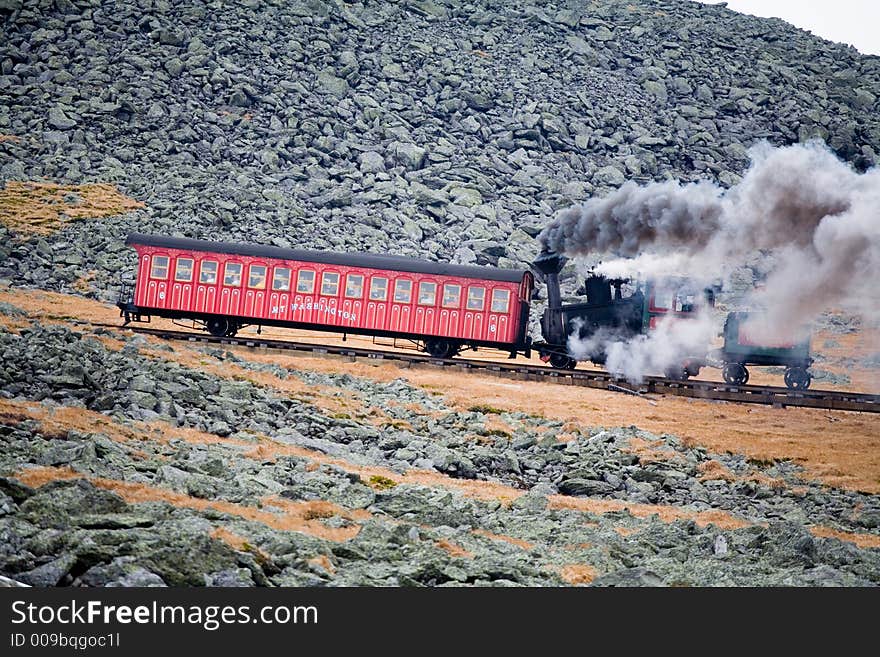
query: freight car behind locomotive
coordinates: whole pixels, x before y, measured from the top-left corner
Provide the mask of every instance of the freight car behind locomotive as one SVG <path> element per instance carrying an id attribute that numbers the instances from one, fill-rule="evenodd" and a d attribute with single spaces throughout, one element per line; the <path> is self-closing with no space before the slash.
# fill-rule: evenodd
<path id="1" fill-rule="evenodd" d="M 466 347 L 489 347 L 529 354 L 530 340 L 526 331 L 534 276 L 529 271 L 446 264 L 395 256 L 311 251 L 247 244 L 136 234 L 129 235 L 126 244 L 135 248 L 139 259 L 135 285 L 125 286 L 118 305 L 126 321 L 148 321 L 152 316 L 193 321 L 215 336 L 232 336 L 244 326 L 273 326 L 411 340 L 434 357 L 450 358 Z"/>
<path id="2" fill-rule="evenodd" d="M 745 385 L 749 379 L 748 365 L 773 366 L 785 367 L 784 380 L 786 386 L 792 389 L 804 389 L 809 388 L 812 378 L 808 370 L 813 361 L 811 354 L 810 337 L 771 341 L 754 337 L 749 330 L 749 321 L 755 318 L 755 313 L 733 312 L 727 316 L 723 331 L 724 342 L 722 348 L 713 355 L 715 360 L 722 361 L 722 376 L 727 383 L 735 385 Z"/>

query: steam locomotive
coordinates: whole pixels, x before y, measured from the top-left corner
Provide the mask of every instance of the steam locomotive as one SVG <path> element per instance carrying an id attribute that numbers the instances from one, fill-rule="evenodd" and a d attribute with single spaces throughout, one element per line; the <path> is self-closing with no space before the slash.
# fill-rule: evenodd
<path id="1" fill-rule="evenodd" d="M 679 278 L 646 281 L 630 289 L 628 296 L 623 290 L 632 283 L 627 279 L 591 275 L 587 277 L 581 290 L 586 296 L 586 303 L 563 304 L 558 276 L 568 259 L 554 252 L 542 252 L 532 264 L 532 269 L 546 286 L 548 303 L 541 320 L 543 342 L 534 344 L 541 358 L 556 368 L 574 369 L 578 362 L 568 345 L 574 340 L 582 346 L 577 356 L 601 365 L 606 361 L 605 345 L 610 341 L 626 342 L 638 335 L 644 335 L 657 327 L 661 321 L 693 321 L 701 305 L 714 306 L 715 297 L 714 288 L 697 289 L 689 280 Z M 685 379 L 698 374 L 705 361 L 700 354 L 683 353 L 665 372 L 668 378 Z"/>

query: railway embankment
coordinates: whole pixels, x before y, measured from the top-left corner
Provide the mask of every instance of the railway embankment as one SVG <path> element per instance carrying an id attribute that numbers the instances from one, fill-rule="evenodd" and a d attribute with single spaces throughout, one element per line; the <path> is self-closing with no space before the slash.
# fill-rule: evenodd
<path id="1" fill-rule="evenodd" d="M 599 409 L 592 424 L 582 408 L 563 419 L 558 412 L 512 411 L 494 398 L 519 394 L 484 381 L 496 394 L 463 398 L 428 380 L 388 375 L 387 368 L 350 370 L 343 359 L 288 359 L 276 364 L 243 352 L 174 344 L 39 319 L 7 302 L 2 313 L 18 324 L 0 336 L 4 398 L 0 402 L 2 498 L 0 574 L 33 585 L 546 584 L 867 584 L 880 582 L 880 510 L 876 489 L 862 479 L 830 487 L 803 466 L 806 459 L 748 457 L 736 450 L 709 449 L 690 439 L 633 425 L 603 426 Z M 853 414 L 839 413 L 838 424 L 852 430 Z M 638 400 L 644 416 L 664 411 Z"/>

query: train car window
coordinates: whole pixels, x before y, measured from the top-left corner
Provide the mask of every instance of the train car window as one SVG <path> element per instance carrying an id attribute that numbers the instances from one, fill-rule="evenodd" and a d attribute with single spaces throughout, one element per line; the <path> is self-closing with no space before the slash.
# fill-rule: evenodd
<path id="1" fill-rule="evenodd" d="M 666 310 L 670 309 L 673 304 L 673 294 L 671 290 L 665 289 L 656 289 L 654 295 L 653 304 L 655 308 Z"/>
<path id="2" fill-rule="evenodd" d="M 339 286 L 339 274 L 335 272 L 324 272 L 322 276 L 321 294 L 327 296 L 335 296 L 338 294 Z"/>
<path id="3" fill-rule="evenodd" d="M 692 294 L 683 294 L 679 299 L 681 303 L 681 312 L 694 312 L 695 308 L 695 296 Z"/>
<path id="4" fill-rule="evenodd" d="M 453 284 L 445 284 L 443 288 L 443 295 L 442 306 L 448 308 L 457 308 L 460 304 L 461 286 Z"/>
<path id="5" fill-rule="evenodd" d="M 385 301 L 387 297 L 387 286 L 388 280 L 383 277 L 372 277 L 370 287 L 370 300 L 377 301 Z"/>
<path id="6" fill-rule="evenodd" d="M 357 274 L 348 274 L 346 280 L 345 296 L 348 298 L 360 298 L 363 294 L 364 276 Z"/>
<path id="7" fill-rule="evenodd" d="M 479 287 L 468 287 L 467 308 L 469 310 L 481 311 L 484 307 L 485 288 Z"/>
<path id="8" fill-rule="evenodd" d="M 297 292 L 304 294 L 311 294 L 314 292 L 315 284 L 315 271 L 311 270 L 300 270 L 298 274 L 297 283 Z"/>
<path id="9" fill-rule="evenodd" d="M 289 268 L 277 267 L 274 270 L 272 290 L 286 292 L 290 290 L 290 277 L 291 271 Z"/>
<path id="10" fill-rule="evenodd" d="M 510 291 L 503 289 L 494 289 L 492 293 L 491 304 L 491 312 L 498 313 L 507 313 L 509 310 Z"/>
<path id="11" fill-rule="evenodd" d="M 217 283 L 218 262 L 214 261 L 202 261 L 200 267 L 200 283 L 205 284 L 213 285 Z"/>
<path id="12" fill-rule="evenodd" d="M 423 281 L 419 285 L 418 303 L 421 305 L 434 305 L 436 302 L 436 290 L 437 286 L 436 283 Z"/>
<path id="13" fill-rule="evenodd" d="M 151 265 L 150 276 L 151 278 L 160 279 L 164 279 L 168 277 L 169 256 L 153 256 Z"/>
<path id="14" fill-rule="evenodd" d="M 400 303 L 411 303 L 412 287 L 412 281 L 401 279 L 395 282 L 394 301 Z"/>
<path id="15" fill-rule="evenodd" d="M 231 286 L 238 286 L 241 284 L 242 270 L 242 265 L 238 263 L 229 262 L 224 264 L 224 285 Z"/>
<path id="16" fill-rule="evenodd" d="M 255 289 L 265 289 L 266 283 L 267 267 L 263 265 L 258 265 L 252 264 L 249 269 L 249 276 L 248 287 Z"/>
<path id="17" fill-rule="evenodd" d="M 175 281 L 180 282 L 191 282 L 193 275 L 193 270 L 194 260 L 191 258 L 185 258 L 179 257 L 176 262 L 175 277 Z"/>

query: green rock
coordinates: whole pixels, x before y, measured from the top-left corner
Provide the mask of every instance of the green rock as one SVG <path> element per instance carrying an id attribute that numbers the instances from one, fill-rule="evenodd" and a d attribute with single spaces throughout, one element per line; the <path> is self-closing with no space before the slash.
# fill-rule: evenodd
<path id="1" fill-rule="evenodd" d="M 180 58 L 175 57 L 165 61 L 164 67 L 165 69 L 172 77 L 178 77 L 184 68 L 184 64 Z"/>
<path id="2" fill-rule="evenodd" d="M 449 193 L 454 203 L 467 207 L 474 207 L 482 204 L 483 200 L 482 196 L 478 190 L 472 188 L 460 187 L 455 187 L 449 190 Z"/>
<path id="3" fill-rule="evenodd" d="M 395 160 L 400 164 L 411 170 L 417 170 L 423 167 L 426 155 L 426 150 L 412 143 L 396 141 L 390 144 L 389 148 Z"/>
<path id="4" fill-rule="evenodd" d="M 409 237 L 415 241 L 421 241 L 423 238 L 423 232 L 421 226 L 413 220 L 409 218 L 406 218 L 403 223 L 403 232 Z"/>
<path id="5" fill-rule="evenodd" d="M 593 36 L 597 41 L 604 42 L 612 40 L 614 38 L 611 30 L 607 27 L 601 24 L 595 31 Z"/>
<path id="6" fill-rule="evenodd" d="M 414 182 L 410 184 L 409 192 L 417 202 L 430 205 L 444 205 L 449 202 L 449 198 L 447 194 L 440 190 L 434 190 L 420 183 Z"/>
<path id="7" fill-rule="evenodd" d="M 338 77 L 330 70 L 324 70 L 319 73 L 316 79 L 319 93 L 330 95 L 341 98 L 347 95 L 350 89 L 347 81 Z"/>
<path id="8" fill-rule="evenodd" d="M 594 54 L 594 49 L 583 39 L 574 35 L 570 35 L 566 37 L 566 44 L 571 51 L 575 54 L 582 55 L 590 55 Z"/>
<path id="9" fill-rule="evenodd" d="M 596 171 L 593 175 L 593 180 L 594 184 L 618 187 L 624 183 L 626 179 L 624 173 L 619 169 L 613 166 L 605 166 Z"/>
<path id="10" fill-rule="evenodd" d="M 120 513 L 127 510 L 128 506 L 119 495 L 96 487 L 86 479 L 67 480 L 51 482 L 38 489 L 35 494 L 21 504 L 20 511 L 23 518 L 42 527 L 67 528 L 72 522 L 72 518 L 92 514 Z"/>
<path id="11" fill-rule="evenodd" d="M 647 80 L 642 83 L 644 89 L 660 101 L 664 103 L 668 101 L 668 95 L 665 83 L 655 80 Z"/>

